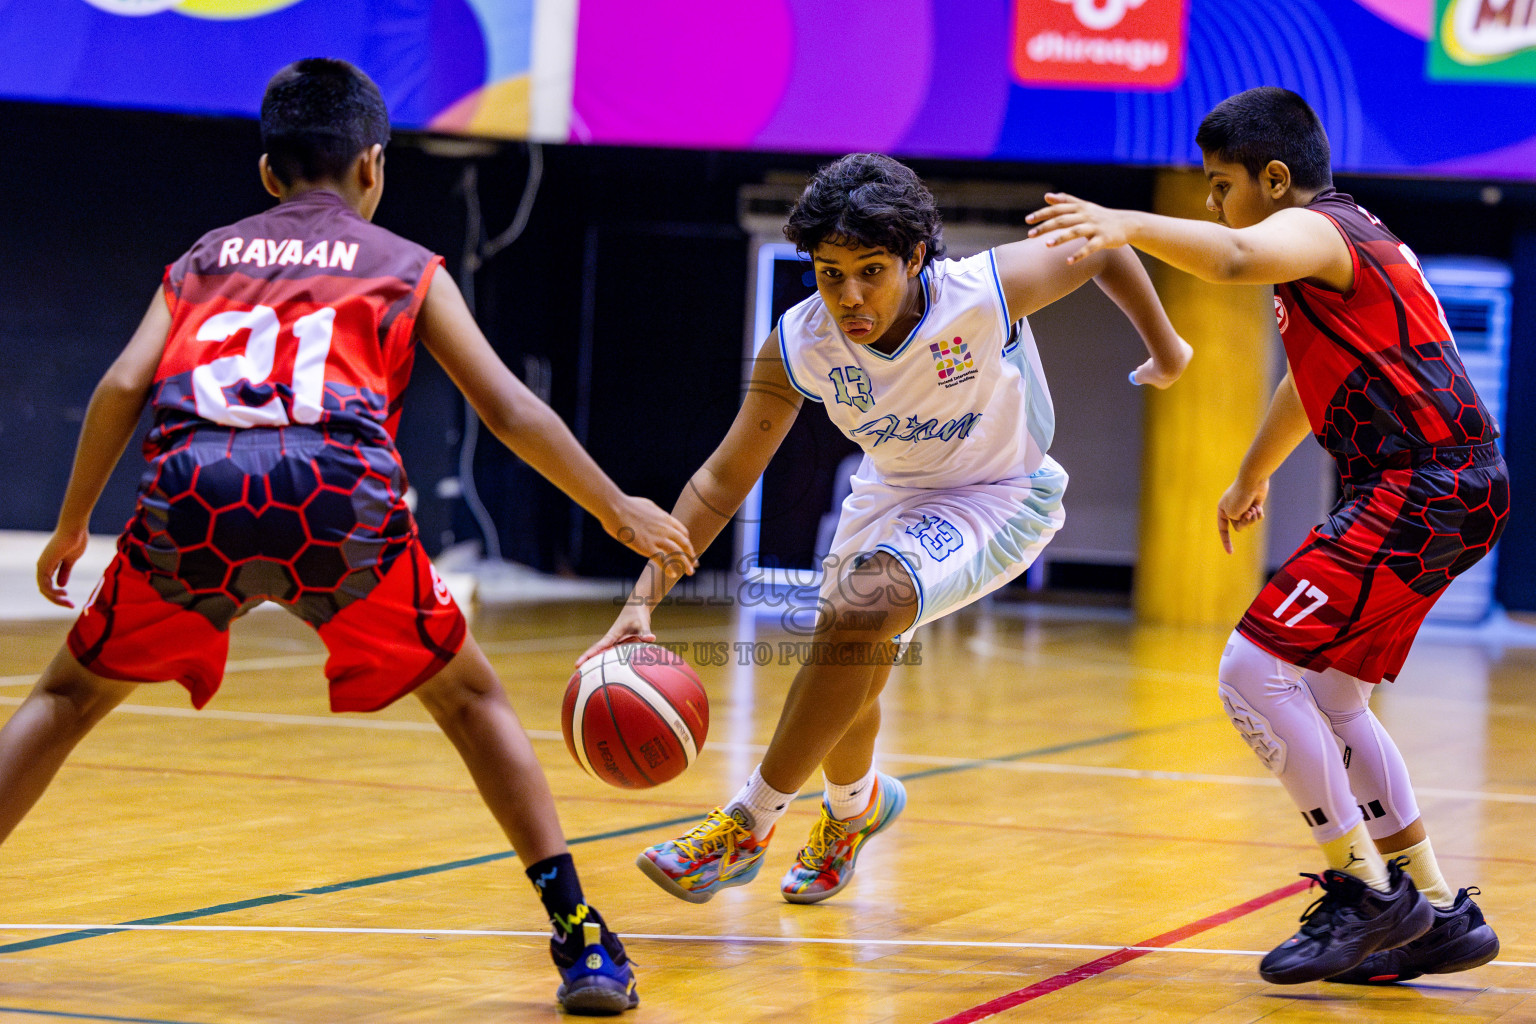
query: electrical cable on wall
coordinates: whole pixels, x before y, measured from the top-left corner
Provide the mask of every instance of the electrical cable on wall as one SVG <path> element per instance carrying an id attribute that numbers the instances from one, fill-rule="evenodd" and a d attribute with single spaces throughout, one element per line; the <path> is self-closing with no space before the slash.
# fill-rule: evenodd
<path id="1" fill-rule="evenodd" d="M 493 239 L 487 239 L 481 210 L 477 163 L 466 164 L 460 183 L 464 196 L 466 213 L 465 240 L 458 278 L 459 287 L 472 314 L 476 312 L 475 274 L 489 260 L 514 243 L 526 228 L 541 182 L 543 170 L 542 146 L 537 143 L 528 143 L 529 169 L 523 192 L 513 219 L 507 228 Z M 480 427 L 479 417 L 469 403 L 464 401 L 464 426 L 458 460 L 458 477 L 461 494 L 484 539 L 484 556 L 488 561 L 499 562 L 502 556 L 498 532 L 494 521 L 479 495 L 474 479 L 473 466 Z"/>

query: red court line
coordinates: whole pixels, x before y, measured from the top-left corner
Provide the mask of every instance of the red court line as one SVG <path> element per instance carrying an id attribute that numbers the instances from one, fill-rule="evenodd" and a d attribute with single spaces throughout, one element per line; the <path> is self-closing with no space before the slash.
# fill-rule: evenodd
<path id="1" fill-rule="evenodd" d="M 1162 948 L 1241 917 L 1305 890 L 1312 884 L 1305 880 L 1295 882 L 1218 913 L 1136 944 L 1136 948 L 1124 948 L 1027 987 L 936 1022 L 934 1024 L 971 1024 L 1032 1000 L 1101 974 L 1113 968 L 1145 955 L 1153 948 Z"/>

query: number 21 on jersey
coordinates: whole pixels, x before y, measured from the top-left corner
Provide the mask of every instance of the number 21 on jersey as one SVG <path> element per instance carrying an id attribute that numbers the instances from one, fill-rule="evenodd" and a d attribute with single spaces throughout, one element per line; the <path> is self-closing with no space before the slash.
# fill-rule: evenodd
<path id="1" fill-rule="evenodd" d="M 195 338 L 201 342 L 223 342 L 243 329 L 250 332 L 244 352 L 219 358 L 193 369 L 192 378 L 198 416 L 213 422 L 234 427 L 285 426 L 293 422 L 310 425 L 319 421 L 323 410 L 324 374 L 331 343 L 336 310 L 327 306 L 297 319 L 291 328 L 298 342 L 292 377 L 292 420 L 278 395 L 260 406 L 230 404 L 227 389 L 243 382 L 258 386 L 267 382 L 273 371 L 281 325 L 272 307 L 258 305 L 247 311 L 226 311 L 210 317 L 199 327 Z"/>

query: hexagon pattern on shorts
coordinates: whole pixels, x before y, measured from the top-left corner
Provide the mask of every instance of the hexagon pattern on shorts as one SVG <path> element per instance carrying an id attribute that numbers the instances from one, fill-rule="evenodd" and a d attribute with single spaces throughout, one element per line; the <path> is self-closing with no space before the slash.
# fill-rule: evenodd
<path id="1" fill-rule="evenodd" d="M 142 485 L 139 507 L 120 544 L 134 565 L 147 573 L 154 588 L 167 600 L 201 614 L 220 627 L 265 599 L 284 603 L 313 625 L 323 624 L 345 606 L 371 592 L 410 538 L 413 526 L 403 499 L 406 475 L 393 451 L 338 432 L 248 431 L 203 431 L 186 437 L 153 460 Z"/>

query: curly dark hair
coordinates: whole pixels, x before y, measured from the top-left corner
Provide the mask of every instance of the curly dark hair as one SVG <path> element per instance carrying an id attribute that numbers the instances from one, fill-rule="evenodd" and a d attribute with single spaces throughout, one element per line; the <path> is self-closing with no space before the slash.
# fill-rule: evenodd
<path id="1" fill-rule="evenodd" d="M 794 207 L 783 230 L 785 237 L 807 256 L 828 239 L 871 248 L 883 248 L 904 261 L 910 259 L 920 244 L 926 243 L 924 266 L 944 255 L 941 218 L 931 192 L 911 169 L 886 155 L 863 153 L 847 155 L 821 168 L 810 181 Z"/>
<path id="2" fill-rule="evenodd" d="M 321 182 L 340 178 L 357 155 L 375 144 L 386 145 L 391 134 L 387 108 L 375 83 L 362 71 L 344 60 L 308 57 L 280 69 L 269 82 L 260 108 L 261 137 L 272 172 L 287 187 L 298 181 Z"/>

